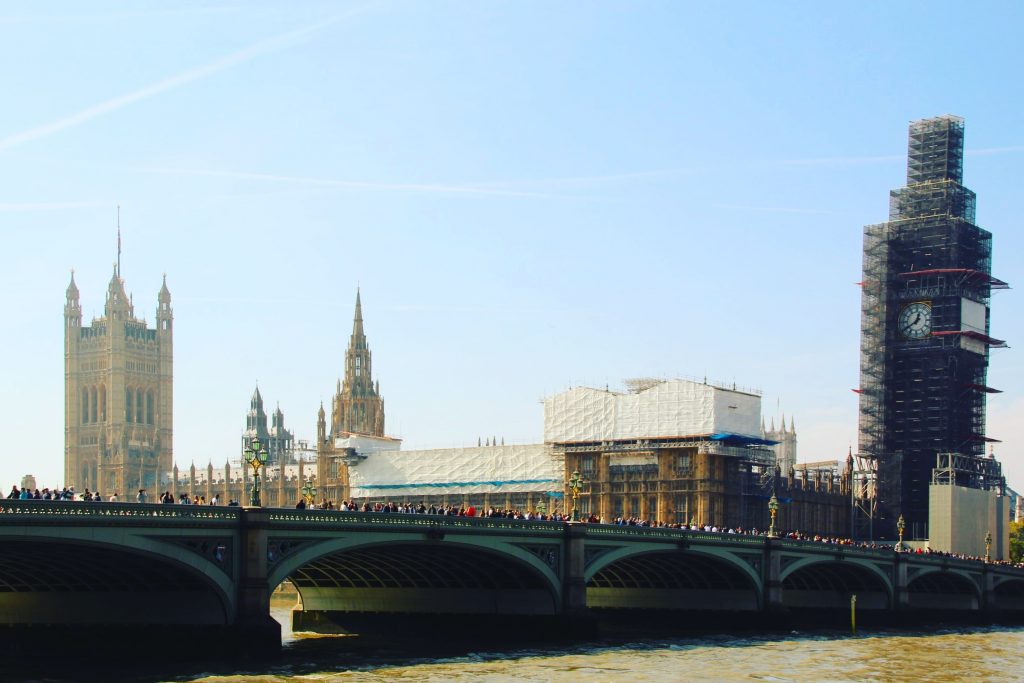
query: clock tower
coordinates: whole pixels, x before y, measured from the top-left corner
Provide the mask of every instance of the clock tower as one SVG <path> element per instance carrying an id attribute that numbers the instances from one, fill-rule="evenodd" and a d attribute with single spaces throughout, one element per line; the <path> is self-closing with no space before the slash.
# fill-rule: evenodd
<path id="1" fill-rule="evenodd" d="M 988 335 L 990 291 L 1008 286 L 991 276 L 992 234 L 975 225 L 975 194 L 962 185 L 964 127 L 962 118 L 948 115 L 910 123 L 906 186 L 890 193 L 889 221 L 865 227 L 863 260 L 859 440 L 860 457 L 875 473 L 878 508 L 873 527 L 877 536 L 893 537 L 897 516 L 904 515 L 908 540 L 928 537 L 929 489 L 940 454 L 959 463 L 954 484 L 985 489 L 1004 485 L 998 463 L 982 457 L 988 439 L 985 428 L 986 396 L 997 391 L 986 384 L 990 348 L 1006 345 Z"/>

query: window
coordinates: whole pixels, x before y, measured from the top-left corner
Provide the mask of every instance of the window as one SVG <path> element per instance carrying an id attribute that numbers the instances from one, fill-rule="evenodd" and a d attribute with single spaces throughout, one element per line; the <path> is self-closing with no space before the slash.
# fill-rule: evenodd
<path id="1" fill-rule="evenodd" d="M 125 421 L 129 423 L 133 422 L 133 411 L 134 395 L 132 389 L 126 389 L 125 394 Z"/>

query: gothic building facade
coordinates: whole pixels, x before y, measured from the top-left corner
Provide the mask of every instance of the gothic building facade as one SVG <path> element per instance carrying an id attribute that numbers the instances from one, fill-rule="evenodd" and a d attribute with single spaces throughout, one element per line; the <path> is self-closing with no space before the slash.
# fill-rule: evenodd
<path id="1" fill-rule="evenodd" d="M 784 413 L 783 413 L 780 426 L 777 430 L 772 416 L 770 426 L 766 428 L 763 418 L 761 424 L 761 438 L 777 443 L 772 447 L 775 454 L 775 462 L 782 473 L 787 475 L 797 464 L 797 439 L 794 420 L 790 417 L 790 425 L 787 430 Z"/>
<path id="2" fill-rule="evenodd" d="M 124 498 L 132 489 L 144 488 L 156 491 L 161 482 L 161 475 L 172 468 L 173 398 L 173 318 L 170 293 L 165 278 L 157 297 L 156 326 L 150 329 L 145 320 L 136 317 L 132 299 L 126 292 L 118 264 L 109 282 L 103 316 L 83 327 L 79 291 L 72 275 L 66 294 L 65 316 L 65 485 L 74 487 L 80 492 L 88 488 L 106 496 L 117 492 Z"/>
<path id="3" fill-rule="evenodd" d="M 344 379 L 337 382 L 336 392 L 332 400 L 330 422 L 322 405 L 319 410 L 317 424 L 317 480 L 321 498 L 336 500 L 348 497 L 348 470 L 344 458 L 352 452 L 348 442 L 355 440 L 365 445 L 368 441 L 391 441 L 384 436 L 385 422 L 384 404 L 380 394 L 379 382 L 374 382 L 372 374 L 372 359 L 364 329 L 360 293 L 357 289 L 353 327 L 344 361 Z"/>
<path id="4" fill-rule="evenodd" d="M 279 406 L 274 411 L 269 429 L 267 422 L 267 415 L 264 408 L 264 400 L 257 386 L 250 400 L 250 408 L 246 417 L 246 429 L 242 436 L 242 450 L 249 448 L 254 438 L 258 437 L 262 445 L 268 452 L 268 464 L 274 465 L 293 464 L 294 433 L 286 429 L 284 423 L 284 415 Z"/>
<path id="5" fill-rule="evenodd" d="M 384 407 L 379 391 L 379 383 L 375 384 L 372 378 L 372 355 L 368 347 L 363 324 L 360 293 L 357 289 L 353 329 L 345 356 L 345 366 L 344 381 L 339 379 L 332 404 L 331 431 L 332 436 L 344 433 L 377 436 L 384 436 Z"/>

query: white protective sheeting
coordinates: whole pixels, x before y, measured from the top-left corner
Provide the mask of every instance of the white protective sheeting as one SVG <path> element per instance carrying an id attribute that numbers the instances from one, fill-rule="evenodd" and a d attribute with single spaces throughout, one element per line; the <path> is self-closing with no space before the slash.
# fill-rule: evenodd
<path id="1" fill-rule="evenodd" d="M 729 433 L 755 437 L 760 435 L 761 399 L 758 395 L 687 380 L 668 380 L 638 393 L 626 394 L 584 387 L 575 388 L 546 399 L 544 403 L 544 442 L 549 443 L 562 443 L 710 435 L 718 433 Z"/>
<path id="2" fill-rule="evenodd" d="M 392 437 L 379 437 L 370 435 L 354 434 L 347 434 L 344 436 L 336 437 L 334 441 L 335 449 L 354 448 L 358 453 L 365 454 L 381 451 L 389 451 L 400 450 L 402 441 Z"/>
<path id="3" fill-rule="evenodd" d="M 542 444 L 529 445 L 492 446 L 411 451 L 383 451 L 369 454 L 365 460 L 349 467 L 349 480 L 352 498 L 376 497 L 397 498 L 444 494 L 453 495 L 484 493 L 545 493 L 562 491 L 562 471 L 552 451 Z"/>

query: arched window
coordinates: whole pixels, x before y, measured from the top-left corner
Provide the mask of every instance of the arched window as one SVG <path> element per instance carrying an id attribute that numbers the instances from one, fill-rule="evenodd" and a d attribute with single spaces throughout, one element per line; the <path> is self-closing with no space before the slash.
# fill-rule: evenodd
<path id="1" fill-rule="evenodd" d="M 137 423 L 142 423 L 145 416 L 144 411 L 144 397 L 143 392 L 140 388 L 136 393 L 136 413 L 135 415 Z"/>
<path id="2" fill-rule="evenodd" d="M 97 406 L 97 390 L 95 386 L 92 386 L 90 394 L 90 421 L 94 423 L 97 422 L 98 415 Z"/>
<path id="3" fill-rule="evenodd" d="M 88 422 L 89 411 L 88 388 L 82 388 L 81 393 L 81 422 L 84 424 Z"/>
<path id="4" fill-rule="evenodd" d="M 133 411 L 134 395 L 132 389 L 126 389 L 125 394 L 125 421 L 129 423 L 133 422 Z"/>
<path id="5" fill-rule="evenodd" d="M 146 423 L 151 425 L 154 424 L 154 406 L 153 393 L 151 389 L 146 395 Z"/>
<path id="6" fill-rule="evenodd" d="M 99 392 L 99 418 L 101 422 L 106 422 L 107 418 L 107 394 L 105 385 L 101 385 Z"/>

